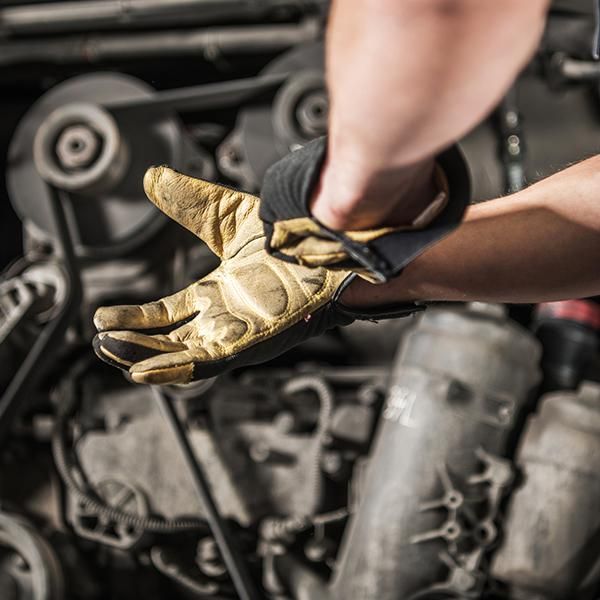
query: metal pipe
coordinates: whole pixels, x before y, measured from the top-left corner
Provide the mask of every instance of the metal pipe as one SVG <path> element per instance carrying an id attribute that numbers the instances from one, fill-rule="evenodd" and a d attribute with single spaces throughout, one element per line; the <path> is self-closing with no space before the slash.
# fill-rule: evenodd
<path id="1" fill-rule="evenodd" d="M 560 76 L 565 79 L 571 81 L 579 81 L 583 82 L 590 81 L 594 81 L 600 79 L 600 62 L 589 60 L 580 60 L 569 57 L 562 53 L 556 53 L 552 58 L 552 66 L 556 68 Z"/>
<path id="2" fill-rule="evenodd" d="M 55 39 L 32 39 L 0 42 L 0 65 L 7 65 L 37 62 L 58 64 L 91 63 L 111 60 L 159 58 L 200 54 L 211 60 L 223 54 L 275 52 L 316 39 L 321 31 L 316 20 L 308 20 L 298 25 L 294 24 L 217 28 L 177 31 L 165 31 L 149 33 L 79 35 Z"/>
<path id="3" fill-rule="evenodd" d="M 246 20 L 263 18 L 275 10 L 279 12 L 285 11 L 297 13 L 298 9 L 303 10 L 323 8 L 328 3 L 324 0 L 171 0 L 167 2 L 162 0 L 80 0 L 68 2 L 54 2 L 50 4 L 35 4 L 23 6 L 13 6 L 0 9 L 0 35 L 22 35 L 46 33 L 64 33 L 105 29 L 159 26 L 182 24 L 206 24 L 225 19 Z"/>

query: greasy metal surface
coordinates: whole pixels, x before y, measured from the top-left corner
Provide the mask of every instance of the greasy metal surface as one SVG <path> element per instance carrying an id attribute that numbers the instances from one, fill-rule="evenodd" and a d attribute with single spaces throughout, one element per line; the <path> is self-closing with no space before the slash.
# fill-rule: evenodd
<path id="1" fill-rule="evenodd" d="M 510 506 L 505 544 L 500 506 L 513 486 L 514 470 L 501 454 L 507 435 L 518 437 L 513 417 L 537 373 L 537 343 L 506 319 L 502 308 L 478 305 L 465 314 L 459 307 L 432 308 L 412 334 L 396 367 L 370 462 L 366 460 L 387 382 L 391 352 L 412 321 L 359 324 L 320 339 L 272 364 L 215 383 L 211 389 L 172 389 L 180 397 L 190 444 L 206 475 L 220 512 L 227 517 L 272 597 L 401 600 L 493 597 L 483 587 L 489 554 L 499 547 L 496 568 L 512 600 L 575 599 L 576 578 L 591 582 L 597 547 L 593 534 L 598 503 L 593 410 L 571 407 L 583 401 L 565 395 L 550 412 L 543 408 L 529 429 L 543 432 L 533 441 L 529 433 L 521 462 L 526 475 Z M 55 474 L 47 444 L 68 397 L 48 392 L 73 376 L 63 367 L 88 349 L 93 308 L 98 304 L 147 301 L 183 287 L 211 264 L 206 250 L 193 248 L 178 228 L 146 229 L 132 244 L 112 242 L 127 239 L 143 198 L 137 180 L 130 190 L 134 200 L 125 213 L 96 191 L 73 199 L 81 213 L 78 222 L 96 260 L 82 272 L 85 298 L 78 310 L 81 327 L 71 329 L 51 357 L 60 359 L 50 378 L 31 391 L 32 411 L 12 427 L 10 444 L 0 455 L 1 501 L 35 517 L 36 526 L 49 532 L 67 571 L 68 592 L 86 598 L 174 598 L 234 595 L 206 524 L 199 528 L 169 527 L 164 518 L 179 519 L 204 514 L 183 460 L 146 388 L 135 387 L 93 362 L 77 382 L 78 409 L 64 419 L 64 441 L 69 447 L 70 471 L 100 502 L 126 513 L 130 519 L 112 519 L 110 511 L 93 510 Z M 193 20 L 234 14 L 236 20 L 198 35 L 186 10 L 168 15 L 130 13 L 126 24 L 119 13 L 124 6 L 151 8 L 152 0 L 130 3 L 93 3 L 93 9 L 110 8 L 93 26 L 132 29 L 73 37 L 73 46 L 59 33 L 87 26 L 75 13 L 82 3 L 45 7 L 50 15 L 68 14 L 73 19 L 31 19 L 36 7 L 0 13 L 25 16 L 19 31 L 54 30 L 58 35 L 3 39 L 0 48 L 16 48 L 19 60 L 48 49 L 44 62 L 77 57 L 77 66 L 55 64 L 57 81 L 101 57 L 113 60 L 109 67 L 138 74 L 162 91 L 155 93 L 136 79 L 130 93 L 104 92 L 90 82 L 124 76 L 88 75 L 86 89 L 133 129 L 138 176 L 150 161 L 174 162 L 148 138 L 148 114 L 174 122 L 164 111 L 177 106 L 199 147 L 193 149 L 177 124 L 166 138 L 187 155 L 178 168 L 207 178 L 220 177 L 245 189 L 258 190 L 265 168 L 284 153 L 323 129 L 327 109 L 322 87 L 322 45 L 313 44 L 276 55 L 285 45 L 315 34 L 315 23 L 296 18 L 295 9 L 312 18 L 313 2 L 202 2 L 208 11 Z M 469 159 L 477 200 L 502 195 L 600 149 L 597 81 L 566 82 L 566 76 L 598 74 L 589 59 L 591 23 L 572 13 L 588 0 L 571 1 L 553 18 L 543 42 L 544 51 L 524 73 L 499 109 L 460 143 Z M 32 180 L 10 191 L 28 230 L 26 252 L 39 272 L 48 270 L 38 259 L 43 240 L 56 242 L 47 222 L 45 197 Z M 88 134 L 67 127 L 55 142 L 59 161 L 68 168 L 84 167 L 98 150 Z M 16 73 L 2 66 L 3 77 L 43 89 L 28 62 Z M 255 15 L 277 4 L 284 12 L 276 23 L 246 23 L 246 7 Z M 10 160 L 28 159 L 38 123 L 28 123 L 27 141 Z M 182 23 L 181 30 L 137 30 L 158 21 Z M 87 143 L 81 156 L 68 151 L 73 138 Z M 110 260 L 94 245 L 108 233 Z M 15 589 L 0 568 L 0 591 Z M 259 58 L 250 52 L 259 48 L 270 54 Z M 2 21 L 0 32 L 18 23 Z M 295 76 L 276 92 L 291 71 Z M 18 363 L 21 356 L 3 347 Z M 354 514 L 344 534 L 349 509 Z M 108 216 L 99 219 L 98 203 Z M 44 323 L 57 315 L 49 309 Z"/>
<path id="2" fill-rule="evenodd" d="M 522 482 L 510 500 L 504 526 L 505 533 L 502 545 L 494 557 L 491 569 L 493 576 L 508 584 L 516 598 L 527 598 L 535 593 L 549 600 L 572 598 L 584 600 L 593 596 L 594 587 L 600 576 L 600 562 L 598 558 L 600 545 L 600 474 L 598 468 L 600 461 L 600 385 L 586 382 L 576 391 L 561 391 L 548 394 L 542 399 L 537 413 L 530 417 L 515 460 L 522 473 Z"/>
<path id="3" fill-rule="evenodd" d="M 430 308 L 406 337 L 394 367 L 388 395 L 364 480 L 366 490 L 345 534 L 332 586 L 333 597 L 362 599 L 407 597 L 444 579 L 448 569 L 439 556 L 443 551 L 455 556 L 462 556 L 460 543 L 465 535 L 463 525 L 441 500 L 436 511 L 426 502 L 446 496 L 451 508 L 454 502 L 461 508 L 465 497 L 477 495 L 477 476 L 482 470 L 481 450 L 495 454 L 502 452 L 515 415 L 538 378 L 539 346 L 531 335 L 505 319 L 477 306 L 470 309 Z"/>
<path id="4" fill-rule="evenodd" d="M 52 548 L 30 523 L 10 513 L 0 512 L 0 581 L 0 592 L 7 595 L 8 600 L 25 598 L 32 600 L 63 600 L 64 584 L 63 573 L 57 556 Z"/>
<path id="5" fill-rule="evenodd" d="M 170 163 L 183 169 L 185 143 L 176 121 L 170 114 L 164 114 L 149 125 L 129 116 L 127 121 L 117 121 L 121 136 L 125 141 L 130 159 L 126 177 L 97 196 L 73 193 L 70 197 L 69 216 L 77 254 L 84 255 L 111 249 L 113 254 L 120 254 L 152 237 L 165 222 L 165 218 L 146 199 L 141 185 L 143 174 L 150 164 Z M 14 209 L 25 222 L 30 221 L 50 239 L 57 234 L 51 218 L 50 199 L 44 181 L 37 171 L 33 155 L 33 142 L 40 127 L 57 108 L 76 102 L 100 102 L 118 97 L 130 99 L 152 95 L 151 87 L 139 80 L 122 74 L 93 74 L 71 79 L 54 88 L 33 105 L 18 126 L 9 149 L 8 159 L 7 186 Z"/>
<path id="6" fill-rule="evenodd" d="M 239 540 L 232 535 L 230 526 L 221 513 L 217 505 L 210 485 L 206 477 L 205 472 L 195 455 L 188 438 L 187 432 L 177 413 L 174 400 L 168 396 L 158 386 L 153 386 L 152 391 L 155 401 L 167 423 L 177 443 L 178 449 L 184 459 L 196 492 L 202 503 L 206 517 L 224 563 L 240 600 L 259 600 L 260 596 L 240 548 Z"/>

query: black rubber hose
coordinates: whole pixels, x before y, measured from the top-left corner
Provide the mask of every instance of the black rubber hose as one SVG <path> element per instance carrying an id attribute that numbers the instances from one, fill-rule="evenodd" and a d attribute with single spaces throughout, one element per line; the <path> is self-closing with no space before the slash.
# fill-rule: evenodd
<path id="1" fill-rule="evenodd" d="M 221 516 L 202 466 L 197 460 L 188 439 L 186 431 L 179 419 L 172 398 L 168 397 L 158 386 L 151 386 L 157 404 L 170 427 L 191 474 L 193 483 L 205 509 L 209 526 L 229 575 L 240 600 L 258 600 L 265 597 L 259 591 L 249 571 L 236 539 L 233 535 L 226 520 Z"/>

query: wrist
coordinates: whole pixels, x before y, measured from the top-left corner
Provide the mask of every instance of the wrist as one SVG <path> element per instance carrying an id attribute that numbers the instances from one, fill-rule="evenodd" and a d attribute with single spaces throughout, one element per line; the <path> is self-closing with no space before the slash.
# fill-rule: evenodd
<path id="1" fill-rule="evenodd" d="M 417 164 L 403 167 L 377 167 L 367 163 L 344 161 L 328 158 L 323 167 L 319 181 L 314 191 L 310 204 L 311 213 L 324 225 L 337 230 L 355 230 L 375 228 L 385 226 L 399 226 L 408 225 L 429 206 L 439 191 L 434 181 L 434 159 L 428 159 Z"/>
<path id="2" fill-rule="evenodd" d="M 419 301 L 424 299 L 414 278 L 412 273 L 406 272 L 415 270 L 410 266 L 398 276 L 382 284 L 372 283 L 360 277 L 355 278 L 353 282 L 344 290 L 339 299 L 340 304 L 355 309 L 375 308 L 385 306 L 390 306 L 398 303 Z"/>

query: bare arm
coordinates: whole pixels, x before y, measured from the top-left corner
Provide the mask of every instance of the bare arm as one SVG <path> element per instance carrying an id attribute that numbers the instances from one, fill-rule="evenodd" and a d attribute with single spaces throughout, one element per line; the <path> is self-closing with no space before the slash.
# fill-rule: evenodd
<path id="1" fill-rule="evenodd" d="M 407 222 L 433 198 L 431 156 L 465 133 L 482 119 L 500 99 L 533 52 L 543 29 L 547 0 L 334 0 L 327 34 L 327 80 L 331 103 L 330 114 L 328 159 L 312 204 L 313 214 L 328 226 L 341 229 L 352 229 Z"/>
<path id="2" fill-rule="evenodd" d="M 600 294 L 600 155 L 571 167 L 514 195 L 473 206 L 469 209 L 466 220 L 457 231 L 422 255 L 407 267 L 399 277 L 381 286 L 372 285 L 362 280 L 355 281 L 342 298 L 342 302 L 354 306 L 385 304 L 409 300 L 491 301 L 520 303 L 556 300 Z"/>

